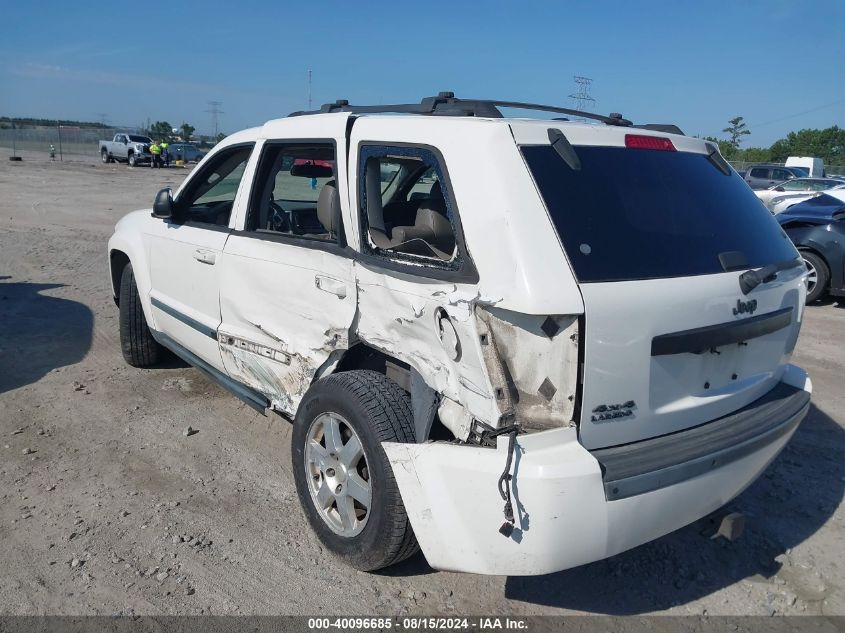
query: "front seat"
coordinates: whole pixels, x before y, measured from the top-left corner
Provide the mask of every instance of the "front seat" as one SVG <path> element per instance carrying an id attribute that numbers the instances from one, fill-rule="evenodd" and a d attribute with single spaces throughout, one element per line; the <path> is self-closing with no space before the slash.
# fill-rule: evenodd
<path id="1" fill-rule="evenodd" d="M 317 217 L 320 223 L 328 233 L 331 238 L 335 238 L 340 227 L 338 223 L 340 219 L 340 200 L 336 185 L 336 181 L 332 180 L 326 183 L 322 188 L 317 201 Z M 312 235 L 308 237 L 326 237 Z"/>

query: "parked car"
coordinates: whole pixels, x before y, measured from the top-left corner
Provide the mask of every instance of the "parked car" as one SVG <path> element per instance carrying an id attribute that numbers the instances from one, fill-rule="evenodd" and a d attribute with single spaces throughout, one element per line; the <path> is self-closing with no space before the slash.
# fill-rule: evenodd
<path id="1" fill-rule="evenodd" d="M 170 350 L 217 380 L 250 406 L 292 420 L 291 465 L 303 512 L 326 549 L 358 569 L 373 570 L 401 561 L 420 548 L 436 569 L 506 575 L 543 574 L 588 563 L 640 545 L 707 515 L 746 489 L 785 446 L 809 408 L 811 384 L 805 372 L 789 362 L 803 317 L 806 269 L 796 249 L 713 144 L 654 125 L 635 127 L 623 117 L 577 113 L 603 124 L 502 118 L 507 102 L 462 100 L 445 92 L 416 104 L 356 107 L 342 101 L 234 134 L 217 145 L 177 190 L 160 190 L 152 208 L 131 213 L 119 222 L 107 248 L 124 358 L 135 367 L 154 366 Z M 555 114 L 571 110 L 534 105 Z"/>
<path id="2" fill-rule="evenodd" d="M 198 162 L 205 156 L 205 152 L 201 151 L 196 145 L 185 143 L 174 143 L 169 145 L 168 151 L 172 160 L 183 160 L 187 162 Z"/>
<path id="3" fill-rule="evenodd" d="M 841 180 L 830 178 L 796 178 L 775 185 L 767 189 L 754 191 L 756 195 L 771 212 L 773 205 L 794 198 L 799 198 L 845 184 Z"/>
<path id="4" fill-rule="evenodd" d="M 777 217 L 778 222 L 796 246 L 804 260 L 809 271 L 807 301 L 809 303 L 821 298 L 826 294 L 837 296 L 845 296 L 845 218 L 845 191 L 839 197 L 825 193 L 791 207 Z"/>
<path id="5" fill-rule="evenodd" d="M 752 189 L 765 189 L 791 179 L 796 178 L 804 178 L 808 177 L 808 173 L 803 168 L 797 167 L 788 167 L 777 165 L 755 165 L 747 168 L 744 174 L 744 179 Z"/>
<path id="6" fill-rule="evenodd" d="M 151 163 L 152 156 L 149 150 L 152 140 L 146 136 L 124 133 L 116 133 L 112 141 L 103 140 L 99 141 L 99 152 L 103 163 L 118 162 L 125 162 L 132 166 L 142 164 Z"/>
<path id="7" fill-rule="evenodd" d="M 845 183 L 841 183 L 822 192 L 806 192 L 802 194 L 788 195 L 780 196 L 771 200 L 771 210 L 773 214 L 779 214 L 785 211 L 795 205 L 825 193 L 835 196 L 845 193 Z"/>

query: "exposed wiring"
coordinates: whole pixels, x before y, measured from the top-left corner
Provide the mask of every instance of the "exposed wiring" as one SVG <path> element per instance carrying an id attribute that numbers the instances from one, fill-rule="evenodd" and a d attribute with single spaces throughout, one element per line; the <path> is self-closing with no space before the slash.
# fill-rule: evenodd
<path id="1" fill-rule="evenodd" d="M 518 426 L 514 425 L 513 426 L 499 429 L 496 434 L 501 435 L 508 434 L 509 440 L 506 464 L 503 472 L 498 481 L 499 492 L 502 498 L 505 502 L 503 511 L 505 520 L 499 530 L 504 536 L 509 537 L 513 533 L 515 521 L 511 497 L 511 485 L 512 475 L 510 474 L 514 453 L 516 437 L 518 433 Z"/>

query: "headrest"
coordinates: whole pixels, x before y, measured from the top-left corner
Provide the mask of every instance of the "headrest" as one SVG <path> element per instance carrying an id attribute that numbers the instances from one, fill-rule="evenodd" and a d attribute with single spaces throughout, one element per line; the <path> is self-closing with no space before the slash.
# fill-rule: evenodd
<path id="1" fill-rule="evenodd" d="M 332 180 L 326 183 L 322 188 L 317 201 L 317 213 L 318 219 L 323 226 L 330 234 L 334 235 L 338 231 L 335 222 L 339 218 L 340 204 L 339 195 L 336 186 L 336 181 Z"/>
<path id="2" fill-rule="evenodd" d="M 429 194 L 429 197 L 433 199 L 445 199 L 443 194 L 441 185 L 438 179 L 431 187 Z"/>
<path id="3" fill-rule="evenodd" d="M 434 238 L 439 240 L 455 235 L 450 221 L 436 208 L 431 208 L 432 205 L 424 204 L 417 211 L 415 223 L 415 228 L 424 230 Z"/>
<path id="4" fill-rule="evenodd" d="M 365 173 L 366 208 L 369 227 L 385 232 L 386 230 L 383 215 L 383 210 L 381 194 L 382 187 L 381 178 L 381 167 L 379 159 L 375 157 L 369 157 L 366 162 Z"/>

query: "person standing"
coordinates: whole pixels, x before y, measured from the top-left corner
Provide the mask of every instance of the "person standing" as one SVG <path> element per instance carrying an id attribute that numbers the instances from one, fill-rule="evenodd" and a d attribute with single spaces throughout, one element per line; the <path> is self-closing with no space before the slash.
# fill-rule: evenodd
<path id="1" fill-rule="evenodd" d="M 152 162 L 151 167 L 156 168 L 161 168 L 161 156 L 162 150 L 159 142 L 155 141 L 150 145 L 150 152 L 152 156 Z"/>
<path id="2" fill-rule="evenodd" d="M 170 161 L 169 144 L 166 140 L 160 141 L 160 146 L 162 151 L 162 155 L 163 163 L 165 167 L 170 167 Z"/>

